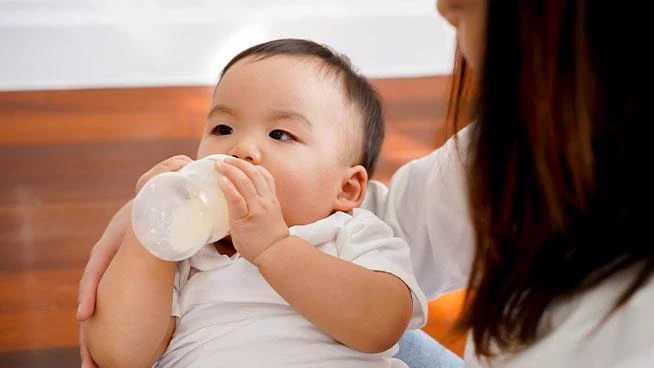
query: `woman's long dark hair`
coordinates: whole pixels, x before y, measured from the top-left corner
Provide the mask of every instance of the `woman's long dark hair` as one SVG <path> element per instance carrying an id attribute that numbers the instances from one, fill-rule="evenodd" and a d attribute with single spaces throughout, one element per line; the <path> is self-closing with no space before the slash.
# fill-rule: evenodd
<path id="1" fill-rule="evenodd" d="M 476 251 L 461 325 L 472 330 L 477 354 L 492 356 L 495 347 L 505 351 L 520 349 L 534 340 L 544 311 L 555 298 L 577 295 L 627 267 L 636 267 L 633 280 L 615 303 L 615 309 L 620 308 L 650 277 L 654 270 L 654 243 L 650 229 L 654 224 L 654 183 L 648 170 L 654 168 L 651 146 L 654 138 L 651 63 L 638 64 L 638 53 L 652 45 L 649 14 L 643 1 L 608 2 L 585 0 L 488 0 L 486 55 L 477 76 L 476 123 L 472 128 L 470 165 L 468 175 L 471 214 L 476 233 Z M 456 98 L 451 105 L 459 112 Z"/>

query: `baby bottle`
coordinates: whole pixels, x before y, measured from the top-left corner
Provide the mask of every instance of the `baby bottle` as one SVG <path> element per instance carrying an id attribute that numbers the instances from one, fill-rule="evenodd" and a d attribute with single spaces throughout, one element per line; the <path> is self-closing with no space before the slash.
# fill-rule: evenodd
<path id="1" fill-rule="evenodd" d="M 218 154 L 214 154 L 188 164 L 177 172 L 169 172 L 157 175 L 148 180 L 136 196 L 133 202 L 131 216 L 133 228 L 137 238 L 149 252 L 163 260 L 178 261 L 192 256 L 204 245 L 219 240 L 229 233 L 229 221 L 226 201 L 218 185 L 219 174 L 214 167 L 214 162 L 230 156 Z"/>

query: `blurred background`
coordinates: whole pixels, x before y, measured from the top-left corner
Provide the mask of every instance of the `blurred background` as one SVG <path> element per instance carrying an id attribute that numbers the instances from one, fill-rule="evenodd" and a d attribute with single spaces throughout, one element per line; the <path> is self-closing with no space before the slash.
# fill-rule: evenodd
<path id="1" fill-rule="evenodd" d="M 450 73 L 454 46 L 453 32 L 436 13 L 434 0 L 242 0 L 236 1 L 214 0 L 0 0 L 0 40 L 3 55 L 0 61 L 0 88 L 7 90 L 22 89 L 192 85 L 212 84 L 224 64 L 239 51 L 254 44 L 281 37 L 300 37 L 326 43 L 349 55 L 354 63 L 369 77 L 416 76 Z"/>
<path id="2" fill-rule="evenodd" d="M 78 366 L 76 306 L 77 285 L 91 248 L 114 212 L 132 196 L 135 180 L 155 163 L 176 153 L 193 156 L 209 106 L 212 88 L 224 64 L 239 51 L 258 43 L 277 38 L 301 37 L 327 44 L 349 56 L 355 66 L 372 80 L 384 100 L 388 133 L 375 179 L 387 182 L 397 167 L 438 147 L 449 136 L 444 124 L 454 50 L 454 32 L 436 12 L 433 0 L 240 0 L 0 0 L 0 213 L 0 367 L 61 367 Z M 453 293 L 430 303 L 430 321 L 425 330 L 455 352 L 461 355 L 464 337 L 448 332 L 460 306 L 460 293 Z"/>

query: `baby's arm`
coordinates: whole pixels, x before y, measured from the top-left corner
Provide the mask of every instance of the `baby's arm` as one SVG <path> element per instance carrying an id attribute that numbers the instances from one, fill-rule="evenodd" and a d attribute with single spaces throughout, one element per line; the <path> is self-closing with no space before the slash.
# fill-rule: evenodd
<path id="1" fill-rule="evenodd" d="M 409 288 L 398 278 L 388 273 L 373 271 L 321 252 L 317 249 L 298 237 L 290 236 L 274 244 L 253 261 L 261 273 L 275 290 L 300 313 L 318 327 L 337 340 L 359 351 L 370 353 L 378 353 L 391 348 L 405 331 L 412 314 L 412 297 Z"/>
<path id="2" fill-rule="evenodd" d="M 98 286 L 94 316 L 83 323 L 86 344 L 93 358 L 99 366 L 116 367 L 151 367 L 165 350 L 174 331 L 175 321 L 171 315 L 172 297 L 176 267 L 176 263 L 161 260 L 153 256 L 138 242 L 130 224 L 121 245 Z M 165 171 L 176 171 L 191 160 L 187 158 L 174 157 L 156 166 L 139 180 L 138 188 L 150 177 Z"/>
<path id="3" fill-rule="evenodd" d="M 282 217 L 281 209 L 276 197 L 274 182 L 269 173 L 242 160 L 228 160 L 217 164 L 218 169 L 228 180 L 221 181 L 221 187 L 228 201 L 231 233 L 234 245 L 241 255 L 258 267 L 262 275 L 276 291 L 280 295 L 304 317 L 333 338 L 359 351 L 373 353 L 385 351 L 394 345 L 406 329 L 412 314 L 412 292 L 399 278 L 387 273 L 374 271 L 323 253 L 301 238 L 289 236 L 289 230 Z"/>
<path id="4" fill-rule="evenodd" d="M 165 351 L 175 326 L 175 321 L 171 314 L 172 294 L 176 267 L 175 263 L 157 259 L 145 250 L 137 240 L 130 226 L 116 255 L 100 282 L 97 293 L 96 307 L 94 315 L 84 323 L 85 341 L 94 360 L 101 367 L 151 367 Z"/>

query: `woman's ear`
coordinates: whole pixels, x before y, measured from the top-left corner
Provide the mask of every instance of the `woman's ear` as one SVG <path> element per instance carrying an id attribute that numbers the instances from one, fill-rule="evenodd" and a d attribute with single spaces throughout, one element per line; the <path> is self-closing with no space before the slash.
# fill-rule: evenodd
<path id="1" fill-rule="evenodd" d="M 335 200 L 334 209 L 339 211 L 348 212 L 354 208 L 358 207 L 363 200 L 365 195 L 368 179 L 368 175 L 366 169 L 361 165 L 356 165 L 349 168 L 341 184 L 340 192 Z"/>

